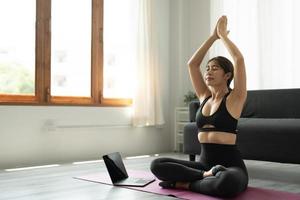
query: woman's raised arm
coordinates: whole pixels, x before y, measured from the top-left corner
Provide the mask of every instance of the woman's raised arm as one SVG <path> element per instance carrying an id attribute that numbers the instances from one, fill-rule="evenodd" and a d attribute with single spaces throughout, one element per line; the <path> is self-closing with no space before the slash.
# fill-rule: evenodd
<path id="1" fill-rule="evenodd" d="M 227 28 L 227 18 L 226 16 L 222 16 L 219 21 L 217 29 L 218 35 L 220 37 L 226 48 L 232 57 L 233 58 L 234 72 L 234 85 L 232 93 L 233 95 L 234 96 L 240 100 L 245 100 L 247 95 L 246 78 L 246 73 L 244 59 L 242 54 L 234 43 L 227 37 L 228 33 Z"/>
<path id="2" fill-rule="evenodd" d="M 218 21 L 213 33 L 196 51 L 193 55 L 188 62 L 189 70 L 190 77 L 197 96 L 200 100 L 201 101 L 210 94 L 210 92 L 206 85 L 204 80 L 200 69 L 200 65 L 202 62 L 207 52 L 212 45 L 219 37 L 217 33 L 217 28 L 219 21 Z"/>

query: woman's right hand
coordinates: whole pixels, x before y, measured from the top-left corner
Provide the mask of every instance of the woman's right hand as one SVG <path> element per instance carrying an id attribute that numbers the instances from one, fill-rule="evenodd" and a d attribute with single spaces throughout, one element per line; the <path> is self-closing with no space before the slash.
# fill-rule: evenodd
<path id="1" fill-rule="evenodd" d="M 212 36 L 215 40 L 220 39 L 219 35 L 218 34 L 218 25 L 220 21 L 221 18 L 219 18 L 215 26 Z"/>

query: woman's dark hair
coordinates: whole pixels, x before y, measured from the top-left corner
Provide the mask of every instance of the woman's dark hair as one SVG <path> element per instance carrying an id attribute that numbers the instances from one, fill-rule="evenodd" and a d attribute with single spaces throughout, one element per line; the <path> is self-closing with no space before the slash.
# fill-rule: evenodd
<path id="1" fill-rule="evenodd" d="M 230 84 L 233 79 L 234 75 L 234 69 L 233 65 L 231 61 L 225 57 L 221 56 L 216 56 L 218 57 L 211 58 L 208 62 L 208 63 L 212 61 L 216 61 L 224 71 L 226 73 L 231 72 L 231 76 L 228 80 L 227 83 L 228 89 L 230 85 Z"/>

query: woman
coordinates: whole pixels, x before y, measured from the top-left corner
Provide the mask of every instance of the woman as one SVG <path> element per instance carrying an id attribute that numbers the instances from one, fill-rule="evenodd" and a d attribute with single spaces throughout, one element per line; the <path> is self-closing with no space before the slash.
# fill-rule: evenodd
<path id="1" fill-rule="evenodd" d="M 213 33 L 194 54 L 188 63 L 190 75 L 194 88 L 201 104 L 196 116 L 196 122 L 199 130 L 198 139 L 201 144 L 201 153 L 199 162 L 187 161 L 169 158 L 158 158 L 151 163 L 151 171 L 158 179 L 162 180 L 159 185 L 164 188 L 175 188 L 186 189 L 204 194 L 221 197 L 231 197 L 235 196 L 246 189 L 248 184 L 248 173 L 245 165 L 236 146 L 236 138 L 237 134 L 236 129 L 238 120 L 241 114 L 243 106 L 247 96 L 245 64 L 242 54 L 232 41 L 228 38 L 227 23 L 227 16 L 222 16 L 218 21 Z M 219 56 L 209 60 L 203 77 L 200 71 L 199 67 L 205 55 L 214 42 L 219 39 L 222 41 L 226 48 L 229 52 L 233 59 L 233 65 L 227 58 Z M 234 85 L 233 90 L 229 88 L 230 83 L 234 76 Z"/>

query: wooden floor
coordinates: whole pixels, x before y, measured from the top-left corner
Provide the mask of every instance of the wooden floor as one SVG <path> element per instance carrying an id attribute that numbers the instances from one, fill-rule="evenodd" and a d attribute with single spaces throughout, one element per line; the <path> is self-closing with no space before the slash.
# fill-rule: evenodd
<path id="1" fill-rule="evenodd" d="M 114 199 L 152 199 L 175 199 L 172 197 L 164 196 L 104 185 L 74 179 L 71 177 L 106 171 L 103 161 L 99 163 L 81 164 L 80 165 L 66 164 L 51 168 L 29 170 L 9 172 L 0 169 L 0 200 L 53 200 L 83 200 L 87 199 L 91 200 Z M 249 186 L 253 186 L 291 192 L 296 193 L 300 193 L 300 165 L 245 160 L 249 172 L 250 178 Z M 123 160 L 127 169 L 142 170 L 149 170 L 149 164 L 156 157 L 152 156 L 147 158 L 129 159 Z M 172 153 L 158 155 L 165 157 L 165 156 L 174 158 L 187 159 L 187 155 Z"/>

